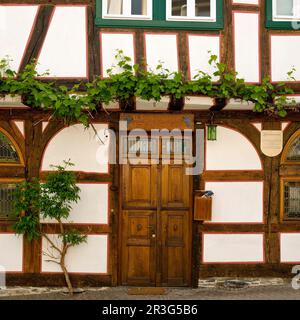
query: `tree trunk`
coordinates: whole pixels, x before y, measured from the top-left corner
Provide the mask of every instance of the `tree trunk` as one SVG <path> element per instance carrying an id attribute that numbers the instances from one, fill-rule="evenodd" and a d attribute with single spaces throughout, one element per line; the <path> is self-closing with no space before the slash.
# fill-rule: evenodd
<path id="1" fill-rule="evenodd" d="M 64 247 L 63 252 L 61 256 L 60 262 L 61 268 L 64 274 L 67 285 L 70 295 L 73 295 L 74 292 L 72 284 L 69 276 L 68 271 L 65 265 L 65 257 L 67 252 L 67 248 Z"/>

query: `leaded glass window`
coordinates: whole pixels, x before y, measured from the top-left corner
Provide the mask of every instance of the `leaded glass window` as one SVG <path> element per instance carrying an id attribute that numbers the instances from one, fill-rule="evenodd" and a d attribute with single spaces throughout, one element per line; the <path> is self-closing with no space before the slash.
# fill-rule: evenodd
<path id="1" fill-rule="evenodd" d="M 19 162 L 19 158 L 16 150 L 10 140 L 1 132 L 0 133 L 0 163 L 17 163 Z"/>
<path id="2" fill-rule="evenodd" d="M 285 181 L 284 184 L 284 218 L 287 219 L 300 219 L 300 181 Z"/>
<path id="3" fill-rule="evenodd" d="M 287 155 L 286 160 L 291 161 L 300 161 L 300 136 L 298 136 L 292 143 L 289 148 Z"/>
<path id="4" fill-rule="evenodd" d="M 16 188 L 15 184 L 4 183 L 0 183 L 0 220 L 14 219 L 14 196 Z"/>

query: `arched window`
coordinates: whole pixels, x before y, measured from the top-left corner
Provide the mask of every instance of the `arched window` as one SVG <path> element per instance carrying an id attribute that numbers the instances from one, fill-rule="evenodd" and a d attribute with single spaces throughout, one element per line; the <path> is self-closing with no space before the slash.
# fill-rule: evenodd
<path id="1" fill-rule="evenodd" d="M 295 133 L 294 133 L 287 143 L 282 155 L 281 164 L 281 220 L 300 220 L 300 129 Z"/>
<path id="2" fill-rule="evenodd" d="M 0 163 L 19 163 L 20 161 L 18 154 L 14 146 L 10 140 L 6 137 L 4 133 L 0 132 Z"/>
<path id="3" fill-rule="evenodd" d="M 288 161 L 292 162 L 299 161 L 300 163 L 300 136 L 298 136 L 291 144 L 289 147 L 285 160 Z"/>
<path id="4" fill-rule="evenodd" d="M 23 161 L 20 155 L 19 151 L 16 146 L 13 142 L 12 139 L 7 133 L 0 130 L 0 171 L 2 167 L 4 171 L 6 167 L 10 167 L 10 172 L 14 171 L 13 170 L 12 166 L 18 166 L 23 165 Z M 10 220 L 14 219 L 14 194 L 16 187 L 16 183 L 14 183 L 14 179 L 5 178 L 0 180 L 0 220 Z"/>

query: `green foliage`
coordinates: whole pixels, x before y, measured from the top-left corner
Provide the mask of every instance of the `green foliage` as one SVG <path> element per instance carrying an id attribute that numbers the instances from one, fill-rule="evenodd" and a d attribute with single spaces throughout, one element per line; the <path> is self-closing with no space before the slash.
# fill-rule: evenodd
<path id="1" fill-rule="evenodd" d="M 14 226 L 15 230 L 17 234 L 27 234 L 30 241 L 38 238 L 41 236 L 40 231 L 39 221 L 40 203 L 40 194 L 41 190 L 40 185 L 37 179 L 34 179 L 30 182 L 25 181 L 17 185 L 15 193 L 15 213 L 18 219 Z"/>
<path id="2" fill-rule="evenodd" d="M 87 239 L 87 235 L 81 234 L 78 230 L 72 229 L 74 230 L 68 230 L 67 232 L 63 232 L 65 233 L 59 235 L 59 238 L 61 238 L 64 244 L 65 243 L 66 245 L 75 246 L 84 243 L 86 243 Z"/>
<path id="3" fill-rule="evenodd" d="M 70 213 L 72 204 L 78 202 L 80 190 L 76 184 L 76 179 L 74 173 L 65 170 L 73 164 L 66 160 L 63 166 L 53 166 L 55 170 L 47 175 L 44 183 L 34 179 L 30 182 L 23 182 L 18 185 L 16 190 L 15 205 L 15 214 L 19 217 L 14 226 L 17 234 L 24 234 L 28 235 L 29 240 L 35 239 L 42 236 L 40 225 L 40 217 L 47 219 L 54 219 L 61 224 L 63 219 L 67 219 Z M 76 245 L 86 241 L 86 236 L 80 234 L 77 230 L 63 231 L 60 236 L 66 244 L 72 245 Z"/>
<path id="4" fill-rule="evenodd" d="M 70 213 L 72 203 L 77 203 L 79 199 L 79 194 L 80 188 L 76 185 L 76 181 L 74 173 L 66 170 L 66 166 L 72 166 L 71 162 L 65 162 L 65 166 L 53 166 L 56 171 L 49 173 L 46 177 L 45 183 L 41 184 L 40 205 L 40 213 L 42 217 L 46 219 L 49 218 L 59 221 L 63 219 L 67 219 Z"/>
<path id="5" fill-rule="evenodd" d="M 284 83 L 272 84 L 269 77 L 264 78 L 261 84 L 254 85 L 245 83 L 244 79 L 240 79 L 235 71 L 229 70 L 225 63 L 218 63 L 216 54 L 210 56 L 209 62 L 214 69 L 213 77 L 207 73 L 200 71 L 191 81 L 187 81 L 181 72 L 171 72 L 163 67 L 163 64 L 158 65 L 155 70 L 150 71 L 144 66 L 133 64 L 130 58 L 124 55 L 123 51 L 118 51 L 116 55 L 117 65 L 107 71 L 109 78 L 98 77 L 92 82 L 84 84 L 79 84 L 70 89 L 63 86 L 56 86 L 55 83 L 44 82 L 38 79 L 39 75 L 36 70 L 36 65 L 35 61 L 25 67 L 24 71 L 17 74 L 9 68 L 9 59 L 0 59 L 0 94 L 18 94 L 22 96 L 25 103 L 31 107 L 41 109 L 52 112 L 53 117 L 62 119 L 68 123 L 80 122 L 87 126 L 90 120 L 91 112 L 97 112 L 103 104 L 108 104 L 114 101 L 125 102 L 134 97 L 139 97 L 143 99 L 159 101 L 162 96 L 171 96 L 178 100 L 189 94 L 204 95 L 214 98 L 227 99 L 233 98 L 255 103 L 254 111 L 286 116 L 286 107 L 296 103 L 288 100 L 285 95 L 294 93 Z M 289 79 L 294 80 L 293 76 L 294 68 L 288 72 Z M 76 94 L 80 90 L 85 92 L 82 94 Z"/>

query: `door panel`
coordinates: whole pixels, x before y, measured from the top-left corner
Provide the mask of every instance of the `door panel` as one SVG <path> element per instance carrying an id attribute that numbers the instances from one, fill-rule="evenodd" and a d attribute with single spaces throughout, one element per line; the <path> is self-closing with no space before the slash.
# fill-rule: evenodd
<path id="1" fill-rule="evenodd" d="M 162 206 L 165 210 L 165 208 L 189 208 L 190 204 L 190 176 L 186 176 L 186 166 L 181 164 L 170 164 L 168 165 L 162 165 Z"/>
<path id="2" fill-rule="evenodd" d="M 190 272 L 190 240 L 189 219 L 190 215 L 188 211 L 161 211 L 162 223 L 162 275 L 162 284 L 169 286 L 184 286 L 189 284 Z"/>
<path id="3" fill-rule="evenodd" d="M 156 245 L 155 240 L 152 236 L 156 222 L 155 220 L 156 212 L 146 211 L 122 211 L 123 218 L 122 229 L 122 244 L 123 248 L 122 253 L 122 284 L 145 285 L 155 285 L 155 251 Z"/>
<path id="4" fill-rule="evenodd" d="M 131 164 L 123 166 L 123 193 L 124 197 L 123 202 L 123 208 L 156 208 L 157 204 L 157 169 L 155 165 L 134 165 Z"/>

